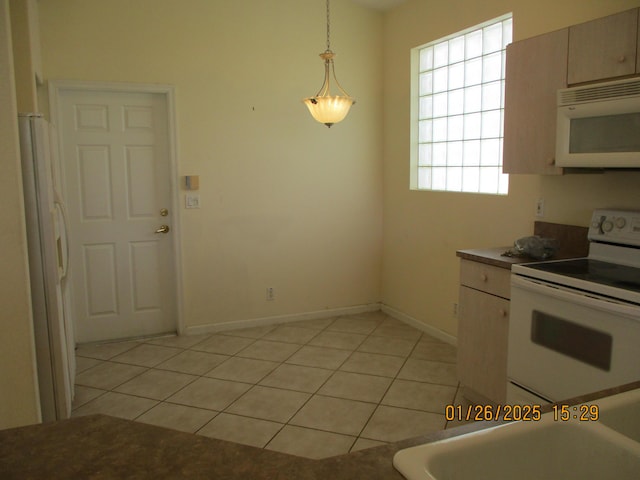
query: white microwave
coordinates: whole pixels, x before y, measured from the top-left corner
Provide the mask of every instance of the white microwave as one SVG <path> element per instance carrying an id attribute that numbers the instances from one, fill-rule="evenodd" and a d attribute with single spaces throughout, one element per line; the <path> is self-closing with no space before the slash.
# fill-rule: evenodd
<path id="1" fill-rule="evenodd" d="M 557 101 L 556 165 L 562 167 L 613 168 L 640 168 L 640 76 L 629 79 L 561 89 L 557 93 Z"/>

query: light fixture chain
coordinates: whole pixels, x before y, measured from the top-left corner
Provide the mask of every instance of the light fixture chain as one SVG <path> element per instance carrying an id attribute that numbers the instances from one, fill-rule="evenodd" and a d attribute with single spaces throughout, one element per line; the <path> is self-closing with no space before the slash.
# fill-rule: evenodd
<path id="1" fill-rule="evenodd" d="M 330 0 L 326 0 L 326 5 L 327 25 L 327 51 L 330 51 Z"/>

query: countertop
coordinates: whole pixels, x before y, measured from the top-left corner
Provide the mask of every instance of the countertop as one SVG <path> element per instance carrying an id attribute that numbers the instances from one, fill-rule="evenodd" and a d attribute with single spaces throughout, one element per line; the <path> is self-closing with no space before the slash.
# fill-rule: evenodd
<path id="1" fill-rule="evenodd" d="M 3 480 L 16 479 L 164 479 L 313 480 L 366 478 L 372 480 L 399 480 L 404 478 L 392 466 L 393 455 L 399 449 L 457 435 L 476 429 L 480 425 L 464 425 L 459 428 L 437 432 L 410 440 L 320 460 L 313 460 L 131 421 L 103 415 L 92 415 L 57 422 L 0 431 L 0 476 Z"/>
<path id="2" fill-rule="evenodd" d="M 91 415 L 67 420 L 0 431 L 0 479 L 48 479 L 193 479 L 322 480 L 352 480 L 359 477 L 374 480 L 400 480 L 404 478 L 392 466 L 393 455 L 401 449 L 463 434 L 497 425 L 499 422 L 477 422 L 395 443 L 321 460 L 312 460 L 214 439 L 103 415 Z M 640 381 L 631 384 L 561 402 L 565 404 L 581 403 L 628 390 L 640 388 Z"/>
<path id="3" fill-rule="evenodd" d="M 589 249 L 588 234 L 588 228 L 584 227 L 537 221 L 534 222 L 533 235 L 556 239 L 558 246 L 557 252 L 550 260 L 586 257 Z M 457 257 L 503 268 L 510 269 L 513 264 L 538 261 L 528 257 L 506 256 L 502 255 L 514 246 L 505 246 L 503 247 L 457 250 Z"/>
<path id="4" fill-rule="evenodd" d="M 511 266 L 515 264 L 535 261 L 528 257 L 507 256 L 503 255 L 506 252 L 512 247 L 506 246 L 505 247 L 501 247 L 478 249 L 472 249 L 458 250 L 456 253 L 457 256 L 464 259 L 478 262 L 506 269 L 511 269 Z"/>

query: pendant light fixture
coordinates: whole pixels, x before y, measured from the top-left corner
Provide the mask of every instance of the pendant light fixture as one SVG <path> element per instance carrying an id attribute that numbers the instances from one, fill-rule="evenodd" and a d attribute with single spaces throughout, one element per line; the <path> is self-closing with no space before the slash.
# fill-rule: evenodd
<path id="1" fill-rule="evenodd" d="M 336 78 L 333 59 L 335 55 L 330 48 L 330 1 L 326 0 L 327 26 L 327 48 L 320 56 L 324 62 L 325 73 L 323 85 L 315 96 L 306 98 L 303 101 L 306 105 L 314 119 L 328 127 L 343 120 L 349 112 L 351 106 L 355 104 L 355 100 L 341 87 Z M 339 92 L 339 95 L 332 95 L 330 91 L 331 83 L 331 76 L 333 76 L 333 81 Z"/>

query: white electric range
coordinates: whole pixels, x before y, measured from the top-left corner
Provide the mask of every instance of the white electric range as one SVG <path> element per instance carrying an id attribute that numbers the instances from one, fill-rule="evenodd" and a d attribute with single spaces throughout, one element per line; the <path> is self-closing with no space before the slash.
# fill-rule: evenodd
<path id="1" fill-rule="evenodd" d="M 602 209 L 594 211 L 588 234 L 590 254 L 586 258 L 528 263 L 512 266 L 509 336 L 507 402 L 512 403 L 541 403 L 558 401 L 634 381 L 640 380 L 640 212 Z"/>

